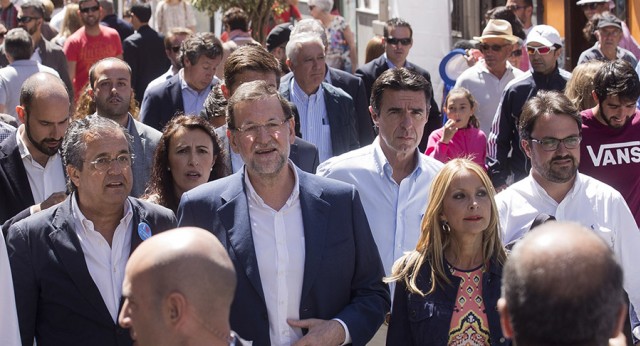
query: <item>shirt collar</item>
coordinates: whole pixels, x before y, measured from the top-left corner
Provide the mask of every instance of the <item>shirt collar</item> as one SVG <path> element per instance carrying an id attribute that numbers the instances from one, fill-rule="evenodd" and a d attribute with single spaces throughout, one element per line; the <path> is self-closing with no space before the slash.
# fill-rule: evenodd
<path id="1" fill-rule="evenodd" d="M 529 175 L 532 182 L 532 187 L 536 193 L 540 197 L 546 198 L 551 201 L 557 204 L 561 204 L 556 202 L 552 197 L 548 195 L 547 191 L 539 184 L 530 171 Z M 564 197 L 562 201 L 573 198 L 575 194 L 579 189 L 579 187 L 577 188 L 582 182 L 580 175 L 577 171 L 576 176 L 574 180 L 573 186 L 571 188 Z"/>
<path id="2" fill-rule="evenodd" d="M 23 140 L 21 136 L 21 131 L 26 131 L 25 125 L 23 124 L 18 127 L 18 129 L 15 133 L 17 144 L 21 159 L 23 159 L 27 158 L 33 161 L 33 158 L 26 144 Z M 48 162 L 53 158 L 60 155 L 57 153 L 54 155 L 50 156 L 47 162 Z"/>
<path id="3" fill-rule="evenodd" d="M 293 172 L 294 178 L 294 188 L 291 194 L 284 205 L 290 207 L 295 201 L 299 199 L 299 181 L 298 174 L 294 165 L 290 159 L 287 164 L 289 169 Z M 247 187 L 248 194 L 248 198 L 249 198 L 256 203 L 264 207 L 268 207 L 264 201 L 255 190 L 251 183 L 246 170 L 246 165 L 244 165 L 244 182 Z"/>
<path id="4" fill-rule="evenodd" d="M 201 94 L 201 93 L 206 91 L 208 94 L 213 87 L 219 83 L 219 79 L 215 76 L 213 77 L 211 82 L 208 87 L 201 91 L 197 91 L 189 86 L 184 77 L 184 68 L 181 68 L 178 73 L 179 75 L 181 86 L 181 90 L 185 90 L 186 89 L 191 91 L 197 94 Z"/>
<path id="5" fill-rule="evenodd" d="M 380 145 L 380 136 L 377 136 L 372 144 L 373 150 L 373 159 L 378 173 L 382 178 L 386 175 L 391 179 L 393 172 L 393 170 Z M 421 158 L 417 147 L 414 154 L 416 158 L 416 165 L 413 170 L 411 174 L 407 177 L 416 180 L 422 173 Z"/>
<path id="6" fill-rule="evenodd" d="M 386 63 L 390 70 L 391 69 L 398 67 L 390 61 L 387 57 L 386 51 L 383 55 L 385 59 Z M 407 67 L 407 60 L 405 60 L 405 63 L 403 67 Z"/>
<path id="7" fill-rule="evenodd" d="M 291 79 L 292 87 L 291 85 L 292 94 L 296 95 L 297 98 L 306 102 L 308 102 L 311 97 L 316 96 L 316 100 L 317 100 L 321 97 L 323 97 L 323 87 L 322 82 L 320 85 L 317 90 L 315 94 L 308 95 L 303 91 L 294 78 Z"/>
<path id="8" fill-rule="evenodd" d="M 79 207 L 77 200 L 77 193 L 75 192 L 71 194 L 72 211 L 72 215 L 74 219 L 78 221 L 82 225 L 82 229 L 75 229 L 76 233 L 86 234 L 90 231 L 95 231 L 93 222 L 85 217 Z M 128 223 L 132 220 L 133 213 L 131 204 L 128 198 L 125 201 L 123 208 L 123 216 L 119 223 Z"/>

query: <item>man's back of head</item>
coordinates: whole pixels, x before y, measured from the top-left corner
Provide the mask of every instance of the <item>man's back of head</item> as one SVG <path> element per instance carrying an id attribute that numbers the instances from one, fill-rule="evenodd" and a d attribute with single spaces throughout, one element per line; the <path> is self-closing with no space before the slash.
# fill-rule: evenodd
<path id="1" fill-rule="evenodd" d="M 131 13 L 135 16 L 141 25 L 147 24 L 151 18 L 152 12 L 150 4 L 146 3 L 135 3 L 133 4 L 132 4 L 130 9 Z"/>
<path id="2" fill-rule="evenodd" d="M 622 284 L 622 270 L 610 249 L 597 234 L 575 223 L 549 222 L 537 228 L 517 243 L 503 270 L 502 297 L 498 303 L 504 335 L 514 340 L 516 345 L 607 345 L 609 340 L 621 332 L 626 310 Z"/>
<path id="3" fill-rule="evenodd" d="M 27 31 L 22 28 L 14 28 L 9 31 L 5 36 L 4 46 L 7 57 L 10 62 L 18 60 L 29 60 L 33 52 L 32 41 L 31 37 Z"/>

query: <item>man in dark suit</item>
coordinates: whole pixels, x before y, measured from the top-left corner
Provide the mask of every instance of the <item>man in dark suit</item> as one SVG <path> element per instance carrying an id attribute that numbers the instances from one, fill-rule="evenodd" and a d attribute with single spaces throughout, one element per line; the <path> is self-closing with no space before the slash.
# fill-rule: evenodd
<path id="1" fill-rule="evenodd" d="M 136 33 L 125 39 L 123 43 L 123 58 L 128 63 L 132 70 L 132 83 L 135 94 L 135 99 L 141 103 L 148 84 L 153 80 L 164 73 L 170 67 L 170 62 L 165 53 L 164 42 L 163 36 L 151 28 L 148 24 L 151 14 L 151 6 L 147 3 L 135 3 L 131 5 L 132 23 Z"/>
<path id="2" fill-rule="evenodd" d="M 284 97 L 295 105 L 299 112 L 299 118 L 295 121 L 300 124 L 301 137 L 318 147 L 320 162 L 324 161 L 331 157 L 359 148 L 356 114 L 353 99 L 342 90 L 323 82 L 325 75 L 325 50 L 322 40 L 314 34 L 304 33 L 293 36 L 287 45 L 287 63 L 294 76 L 289 83 L 280 85 L 280 91 Z"/>
<path id="3" fill-rule="evenodd" d="M 281 72 L 277 60 L 261 47 L 248 45 L 240 47 L 229 56 L 225 64 L 224 73 L 225 82 L 221 86 L 222 92 L 227 99 L 231 97 L 237 88 L 243 83 L 258 80 L 265 80 L 270 86 L 278 87 L 278 80 Z M 296 136 L 294 142 L 291 146 L 289 157 L 298 168 L 310 173 L 314 173 L 319 163 L 318 151 L 314 145 Z M 216 129 L 216 133 L 221 143 L 222 150 L 225 152 L 227 160 L 226 165 L 229 169 L 229 174 L 234 173 L 241 169 L 244 164 L 239 154 L 231 150 L 227 134 L 228 128 L 226 124 Z"/>
<path id="4" fill-rule="evenodd" d="M 72 122 L 62 145 L 62 154 L 72 193 L 66 200 L 56 206 L 12 225 L 7 236 L 7 246 L 12 272 L 21 337 L 23 346 L 33 346 L 34 337 L 38 345 L 91 345 L 96 346 L 131 345 L 132 341 L 128 332 L 116 324 L 121 301 L 121 290 L 126 262 L 131 252 L 143 241 L 155 233 L 175 227 L 175 217 L 170 210 L 129 197 L 132 178 L 131 138 L 123 128 L 114 121 L 95 115 Z"/>
<path id="5" fill-rule="evenodd" d="M 371 92 L 372 86 L 375 81 L 382 73 L 390 68 L 399 67 L 405 67 L 413 70 L 423 75 L 428 82 L 431 83 L 430 75 L 427 71 L 412 63 L 406 60 L 412 45 L 412 29 L 409 23 L 400 18 L 393 18 L 388 20 L 384 29 L 383 43 L 385 47 L 385 54 L 358 68 L 355 74 L 363 80 L 366 91 L 367 100 L 371 99 Z M 432 131 L 442 127 L 442 119 L 435 99 L 432 94 L 431 99 L 429 117 L 424 130 L 422 139 L 419 148 L 423 153 L 426 149 L 427 141 L 429 136 Z"/>
<path id="6" fill-rule="evenodd" d="M 133 153 L 135 157 L 133 164 L 134 177 L 131 195 L 135 197 L 141 196 L 144 192 L 151 173 L 154 153 L 162 134 L 158 131 L 134 119 L 129 112 L 130 103 L 133 92 L 131 85 L 131 70 L 127 63 L 117 58 L 106 58 L 99 61 L 92 66 L 89 72 L 90 87 L 89 94 L 93 97 L 97 115 L 103 116 L 115 121 L 125 128 L 133 138 Z"/>
<path id="7" fill-rule="evenodd" d="M 140 118 L 142 122 L 156 129 L 161 131 L 166 123 L 177 113 L 183 113 L 193 115 L 197 115 L 201 112 L 206 98 L 214 85 L 218 84 L 218 80 L 214 75 L 216 69 L 222 58 L 222 46 L 219 40 L 211 33 L 197 33 L 183 41 L 180 50 L 179 56 L 183 69 L 177 74 L 165 82 L 148 90 L 142 102 L 140 113 Z"/>
<path id="8" fill-rule="evenodd" d="M 66 198 L 66 182 L 62 161 L 58 151 L 69 122 L 69 98 L 64 84 L 60 78 L 47 73 L 37 73 L 26 80 L 21 89 L 20 104 L 16 109 L 21 125 L 0 145 L 0 223 L 4 224 L 4 234 L 12 223 L 59 203 Z"/>
<path id="9" fill-rule="evenodd" d="M 132 24 L 122 19 L 118 18 L 114 12 L 114 5 L 112 0 L 100 0 L 99 2 L 102 9 L 102 13 L 101 24 L 109 27 L 115 29 L 118 33 L 120 37 L 121 41 L 123 41 L 130 36 L 134 34 L 134 28 Z"/>
<path id="10" fill-rule="evenodd" d="M 238 284 L 231 312 L 231 328 L 257 346 L 289 344 L 338 345 L 342 344 L 365 345 L 373 336 L 381 324 L 390 304 L 387 286 L 381 281 L 384 271 L 357 192 L 352 185 L 311 175 L 298 169 L 287 160 L 290 145 L 294 139 L 294 121 L 289 103 L 263 80 L 242 84 L 229 101 L 227 110 L 231 145 L 242 157 L 246 167 L 240 173 L 200 186 L 183 194 L 178 212 L 181 225 L 205 228 L 217 236 L 229 253 L 237 272 Z"/>

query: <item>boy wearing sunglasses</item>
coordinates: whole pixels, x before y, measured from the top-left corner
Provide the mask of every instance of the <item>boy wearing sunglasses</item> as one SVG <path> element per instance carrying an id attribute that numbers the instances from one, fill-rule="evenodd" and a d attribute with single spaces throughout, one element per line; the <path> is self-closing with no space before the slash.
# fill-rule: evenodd
<path id="1" fill-rule="evenodd" d="M 567 80 L 571 77 L 571 73 L 559 68 L 557 62 L 562 52 L 563 43 L 557 30 L 549 25 L 538 25 L 533 27 L 527 37 L 526 44 L 528 56 L 532 69 L 506 86 L 500 105 L 496 112 L 488 139 L 488 159 L 489 172 L 495 187 L 499 191 L 507 186 L 528 176 L 531 165 L 529 160 L 521 149 L 517 125 L 524 105 L 526 101 L 537 94 L 539 90 L 551 90 L 560 91 L 564 90 Z"/>

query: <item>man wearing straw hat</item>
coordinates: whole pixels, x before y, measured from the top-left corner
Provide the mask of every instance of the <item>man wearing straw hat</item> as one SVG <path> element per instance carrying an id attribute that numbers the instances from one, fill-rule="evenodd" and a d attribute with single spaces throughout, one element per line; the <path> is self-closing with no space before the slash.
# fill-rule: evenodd
<path id="1" fill-rule="evenodd" d="M 499 19 L 490 19 L 480 37 L 473 38 L 480 42 L 479 47 L 484 56 L 484 60 L 481 60 L 472 67 L 463 72 L 456 81 L 455 87 L 463 87 L 469 90 L 478 103 L 474 114 L 479 120 L 481 130 L 489 135 L 494 116 L 503 92 L 509 82 L 524 73 L 509 63 L 508 58 L 513 49 L 513 44 L 518 42 L 518 38 L 512 34 L 512 28 L 509 22 Z"/>

